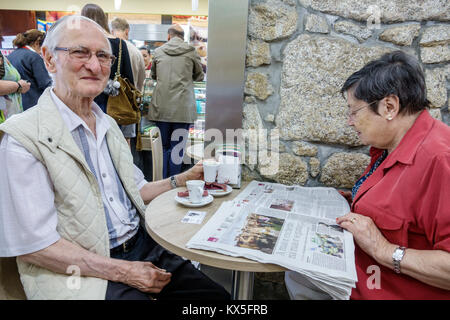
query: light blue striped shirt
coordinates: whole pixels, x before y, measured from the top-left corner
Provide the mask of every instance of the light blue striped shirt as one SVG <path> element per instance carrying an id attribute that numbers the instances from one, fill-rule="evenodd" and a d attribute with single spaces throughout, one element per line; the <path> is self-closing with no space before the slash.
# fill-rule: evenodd
<path id="1" fill-rule="evenodd" d="M 139 216 L 136 209 L 129 199 L 119 178 L 109 153 L 106 138 L 106 133 L 110 126 L 109 121 L 101 109 L 93 102 L 92 110 L 96 118 L 96 138 L 84 121 L 70 109 L 51 91 L 51 95 L 60 112 L 63 119 L 77 144 L 84 155 L 91 171 L 96 177 L 102 197 L 107 221 L 110 241 L 110 248 L 114 248 L 129 239 L 136 234 L 139 226 Z M 135 165 L 135 178 L 139 190 L 146 182 L 141 171 Z"/>

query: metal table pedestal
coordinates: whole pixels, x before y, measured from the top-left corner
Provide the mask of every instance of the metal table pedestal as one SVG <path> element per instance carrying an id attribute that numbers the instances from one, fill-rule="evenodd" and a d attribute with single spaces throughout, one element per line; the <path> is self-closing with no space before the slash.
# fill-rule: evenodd
<path id="1" fill-rule="evenodd" d="M 254 273 L 245 271 L 232 271 L 232 281 L 231 296 L 233 300 L 249 300 L 253 299 L 253 293 Z"/>

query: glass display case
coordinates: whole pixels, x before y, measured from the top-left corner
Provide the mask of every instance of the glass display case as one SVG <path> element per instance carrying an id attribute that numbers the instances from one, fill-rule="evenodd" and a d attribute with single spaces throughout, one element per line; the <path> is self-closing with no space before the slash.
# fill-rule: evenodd
<path id="1" fill-rule="evenodd" d="M 196 104 L 197 118 L 194 123 L 189 130 L 189 138 L 196 142 L 203 142 L 204 138 L 205 124 L 206 90 L 206 82 L 194 82 L 194 91 L 196 100 Z"/>

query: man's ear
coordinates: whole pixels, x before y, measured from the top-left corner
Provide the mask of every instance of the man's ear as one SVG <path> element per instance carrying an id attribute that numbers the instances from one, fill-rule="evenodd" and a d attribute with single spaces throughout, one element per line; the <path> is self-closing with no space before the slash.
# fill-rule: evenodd
<path id="1" fill-rule="evenodd" d="M 56 64 L 55 57 L 50 51 L 47 47 L 42 47 L 42 56 L 46 67 L 49 73 L 55 73 L 56 71 Z"/>
<path id="2" fill-rule="evenodd" d="M 381 103 L 382 109 L 380 113 L 383 117 L 384 117 L 389 120 L 391 120 L 397 116 L 399 114 L 400 110 L 400 104 L 398 96 L 393 94 L 388 96 L 383 99 L 384 100 L 382 104 Z"/>

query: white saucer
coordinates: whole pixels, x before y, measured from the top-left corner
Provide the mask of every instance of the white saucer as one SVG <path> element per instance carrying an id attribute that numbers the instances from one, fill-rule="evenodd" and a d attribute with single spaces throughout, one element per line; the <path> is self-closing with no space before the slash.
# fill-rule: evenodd
<path id="1" fill-rule="evenodd" d="M 233 190 L 233 188 L 231 186 L 227 185 L 227 189 L 225 191 L 221 189 L 213 190 L 207 189 L 208 193 L 215 197 L 221 197 L 230 194 Z"/>
<path id="2" fill-rule="evenodd" d="M 175 201 L 187 207 L 201 207 L 206 205 L 212 202 L 213 200 L 213 198 L 209 193 L 208 196 L 202 197 L 202 201 L 198 203 L 192 203 L 189 199 L 189 197 L 179 197 L 178 194 L 175 198 Z"/>

